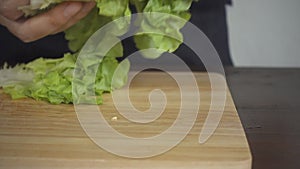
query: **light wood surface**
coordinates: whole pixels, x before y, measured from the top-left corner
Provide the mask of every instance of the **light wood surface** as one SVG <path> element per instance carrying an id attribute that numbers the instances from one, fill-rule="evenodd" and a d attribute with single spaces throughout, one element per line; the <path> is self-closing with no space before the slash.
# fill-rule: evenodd
<path id="1" fill-rule="evenodd" d="M 210 84 L 207 74 L 203 73 L 195 73 L 197 80 L 201 96 L 200 103 L 200 110 L 195 124 L 185 139 L 174 148 L 163 154 L 151 158 L 137 159 L 126 158 L 114 155 L 105 151 L 95 144 L 86 134 L 80 125 L 75 112 L 73 105 L 51 105 L 47 103 L 30 99 L 12 100 L 0 90 L 0 168 L 10 169 L 11 168 L 122 168 L 126 169 L 141 168 L 180 168 L 227 169 L 250 169 L 252 161 L 250 152 L 246 137 L 231 97 L 228 91 L 225 109 L 222 119 L 216 131 L 205 144 L 198 144 L 198 138 L 202 128 L 208 112 L 210 104 Z M 168 103 L 164 112 L 157 120 L 148 124 L 138 124 L 130 122 L 120 115 L 113 105 L 112 99 L 110 94 L 104 95 L 104 105 L 98 106 L 108 123 L 116 130 L 121 133 L 129 136 L 142 138 L 157 135 L 171 126 L 178 114 L 180 102 L 180 96 L 179 89 L 174 79 L 164 73 L 158 72 L 148 72 L 137 76 L 134 80 L 130 87 L 130 97 L 134 106 L 138 109 L 143 111 L 149 108 L 148 94 L 152 90 L 158 88 L 164 91 L 167 97 Z"/>

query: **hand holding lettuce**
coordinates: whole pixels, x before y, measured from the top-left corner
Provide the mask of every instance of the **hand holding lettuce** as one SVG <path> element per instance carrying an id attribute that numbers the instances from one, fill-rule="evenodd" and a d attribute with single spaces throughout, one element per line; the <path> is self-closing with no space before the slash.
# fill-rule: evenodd
<path id="1" fill-rule="evenodd" d="M 28 4 L 29 0 L 0 0 L 0 24 L 4 26 L 13 34 L 17 37 L 24 42 L 31 42 L 42 38 L 49 35 L 58 33 L 63 31 L 70 27 L 86 16 L 95 5 L 94 1 L 87 2 L 83 2 L 73 1 L 64 2 L 54 5 L 51 0 L 46 0 L 42 1 L 38 0 L 32 0 L 31 5 L 25 6 L 24 5 Z M 23 9 L 23 12 L 20 10 Z"/>
<path id="2" fill-rule="evenodd" d="M 158 12 L 170 14 L 178 16 L 186 20 L 190 19 L 189 9 L 193 0 L 100 0 L 96 0 L 97 8 L 93 9 L 86 17 L 70 28 L 65 31 L 65 36 L 69 43 L 70 48 L 75 54 L 66 53 L 63 58 L 57 59 L 45 59 L 41 58 L 27 64 L 19 65 L 13 68 L 5 68 L 0 71 L 0 87 L 2 86 L 5 92 L 11 95 L 14 99 L 26 97 L 47 101 L 53 104 L 68 103 L 73 103 L 72 88 L 73 74 L 78 53 L 87 40 L 93 33 L 106 24 L 120 17 L 131 15 L 130 4 L 139 12 Z M 123 56 L 123 47 L 120 42 L 106 54 L 100 54 L 92 58 L 81 61 L 84 63 L 76 73 L 82 74 L 82 80 L 76 81 L 77 85 L 81 83 L 82 88 L 90 88 L 94 90 L 96 95 L 96 104 L 102 104 L 102 94 L 123 86 L 126 82 L 129 69 L 129 62 L 121 67 L 123 73 L 117 76 L 121 79 L 112 84 L 112 77 L 119 64 L 116 58 Z M 162 52 L 172 52 L 176 50 L 182 42 L 160 34 L 151 33 L 147 34 L 138 34 L 133 38 L 138 49 L 155 48 Z M 139 24 L 140 31 L 160 29 L 177 38 L 183 40 L 180 30 L 185 24 L 170 20 L 168 17 L 155 18 L 155 15 L 151 15 L 152 18 L 143 18 L 135 22 Z M 127 23 L 117 25 L 120 31 L 116 32 L 107 32 L 104 36 L 111 38 L 117 38 L 127 32 Z M 85 91 L 78 88 L 74 94 L 76 98 L 85 103 L 93 103 L 86 95 Z M 88 73 L 90 65 L 98 67 L 97 69 L 95 81 L 86 78 L 83 74 Z M 43 9 L 61 2 L 61 0 L 44 0 L 41 6 L 37 10 Z M 156 56 L 144 54 L 149 58 L 155 58 L 160 56 Z M 24 79 L 25 76 L 31 77 L 28 79 Z M 26 8 L 34 8 L 29 6 Z M 40 11 L 33 11 L 38 13 Z"/>

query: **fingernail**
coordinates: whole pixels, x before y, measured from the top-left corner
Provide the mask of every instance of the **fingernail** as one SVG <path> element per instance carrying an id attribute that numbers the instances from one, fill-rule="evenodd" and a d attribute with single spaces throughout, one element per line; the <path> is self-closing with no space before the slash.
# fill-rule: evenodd
<path id="1" fill-rule="evenodd" d="M 69 17 L 75 15 L 78 11 L 79 13 L 79 11 L 82 7 L 81 3 L 69 3 L 66 7 L 64 11 L 64 15 L 65 17 Z"/>

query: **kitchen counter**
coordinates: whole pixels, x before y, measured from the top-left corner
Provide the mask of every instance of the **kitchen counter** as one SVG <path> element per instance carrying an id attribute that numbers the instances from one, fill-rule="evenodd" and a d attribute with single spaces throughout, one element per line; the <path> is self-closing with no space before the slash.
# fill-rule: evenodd
<path id="1" fill-rule="evenodd" d="M 296 169 L 300 168 L 300 90 L 300 69 L 279 69 L 272 68 L 268 69 L 260 68 L 228 68 L 226 70 L 228 83 L 236 106 L 247 136 L 253 158 L 253 169 Z"/>

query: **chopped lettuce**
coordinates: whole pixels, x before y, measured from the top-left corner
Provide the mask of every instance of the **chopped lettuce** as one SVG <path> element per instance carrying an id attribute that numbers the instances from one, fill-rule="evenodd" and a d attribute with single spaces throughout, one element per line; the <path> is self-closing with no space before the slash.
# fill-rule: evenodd
<path id="1" fill-rule="evenodd" d="M 184 26 L 186 22 L 179 22 L 168 15 L 164 16 L 155 14 L 154 12 L 166 13 L 189 20 L 190 16 L 189 9 L 193 0 L 95 0 L 97 5 L 86 17 L 67 30 L 65 32 L 65 37 L 69 42 L 69 47 L 74 53 L 65 53 L 63 58 L 55 59 L 49 59 L 39 58 L 27 64 L 18 65 L 12 68 L 5 66 L 0 72 L 0 87 L 14 99 L 29 97 L 39 100 L 47 101 L 53 104 L 70 103 L 102 104 L 102 93 L 110 92 L 123 86 L 126 82 L 130 64 L 128 60 L 126 60 L 120 64 L 116 58 L 123 56 L 123 47 L 121 43 L 117 44 L 106 53 L 96 53 L 81 60 L 77 57 L 82 47 L 93 33 L 108 23 L 123 16 L 130 16 L 131 12 L 129 6 L 134 6 L 138 12 L 145 12 L 154 14 L 136 20 L 140 31 L 145 33 L 139 33 L 134 36 L 134 40 L 138 49 L 142 49 L 155 48 L 159 51 L 156 55 L 144 53 L 145 57 L 152 58 L 159 57 L 162 52 L 172 52 L 176 50 L 182 42 L 183 38 L 180 29 Z M 30 5 L 19 8 L 27 15 L 34 15 L 46 10 L 52 6 L 68 0 L 31 0 Z M 103 38 L 115 40 L 127 32 L 130 20 L 123 19 L 122 22 L 116 22 L 117 29 L 103 34 Z M 97 47 L 106 48 L 104 41 L 100 41 Z M 74 72 L 78 78 L 74 78 Z M 90 1 L 88 0 L 77 0 L 80 1 Z M 117 77 L 113 81 L 113 76 Z"/>
<path id="2" fill-rule="evenodd" d="M 1 81 L 0 85 L 3 86 L 4 92 L 9 93 L 13 99 L 28 97 L 35 98 L 33 99 L 47 101 L 53 104 L 68 103 L 73 103 L 72 90 L 72 85 L 74 69 L 75 69 L 76 56 L 69 53 L 66 53 L 63 58 L 55 59 L 48 59 L 40 58 L 26 65 L 19 65 L 13 68 L 6 68 L 0 71 L 0 79 Z M 105 57 L 100 62 L 96 76 L 95 81 L 84 78 L 80 81 L 77 81 L 83 89 L 89 86 L 93 87 L 97 95 L 96 98 L 96 104 L 102 104 L 102 94 L 106 92 L 110 92 L 114 89 L 122 86 L 126 83 L 127 77 L 127 73 L 129 70 L 129 65 L 121 67 L 124 73 L 118 75 L 119 79 L 115 85 L 111 84 L 113 75 L 118 65 L 117 60 L 113 57 Z M 87 100 L 88 97 L 85 97 L 85 93 L 77 90 L 76 96 L 86 99 L 85 103 L 93 103 L 92 100 Z M 78 73 L 84 74 L 87 69 L 85 70 L 80 70 Z M 90 65 L 95 65 L 95 62 L 91 61 Z M 14 77 L 18 79 L 6 79 L 10 77 Z M 5 75 L 1 75 L 2 72 Z"/>

